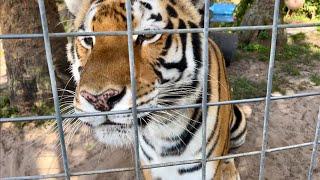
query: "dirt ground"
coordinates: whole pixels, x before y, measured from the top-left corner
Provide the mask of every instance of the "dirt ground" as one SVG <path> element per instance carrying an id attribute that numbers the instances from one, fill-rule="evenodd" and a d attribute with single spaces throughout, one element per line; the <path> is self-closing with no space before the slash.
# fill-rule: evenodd
<path id="1" fill-rule="evenodd" d="M 23 128 L 17 128 L 11 123 L 0 124 L 0 178 L 11 176 L 20 176 L 61 173 L 63 172 L 63 167 L 57 143 L 58 139 L 57 134 L 50 131 L 50 125 L 46 126 L 36 127 L 31 123 Z M 317 116 L 320 105 L 320 96 L 315 97 L 307 97 L 288 100 L 283 100 L 273 101 L 271 105 L 269 129 L 269 139 L 268 148 L 272 148 L 310 142 L 314 140 Z M 67 143 L 70 168 L 72 172 L 88 171 L 111 168 L 126 167 L 133 166 L 132 160 L 133 154 L 132 150 L 128 149 L 113 149 L 102 145 L 94 140 L 86 128 L 80 128 L 75 124 L 67 130 L 66 139 Z M 309 166 L 312 146 L 302 148 L 298 148 L 290 150 L 271 153 L 267 154 L 265 170 L 265 179 L 276 180 L 306 179 Z M 246 143 L 240 148 L 232 153 L 240 153 L 261 150 L 263 120 L 264 114 L 264 102 L 259 103 L 252 103 L 243 105 L 248 116 L 248 131 Z M 249 59 L 241 59 L 232 63 L 228 70 L 231 75 L 242 75 L 253 80 L 265 78 L 268 66 L 267 63 Z M 258 179 L 260 155 L 237 158 L 236 160 L 242 179 L 247 180 L 251 180 Z M 89 176 L 74 177 L 71 179 L 120 179 L 122 180 L 133 179 L 133 174 L 129 172 L 114 174 L 105 174 Z M 320 87 L 308 85 L 306 90 L 300 91 L 291 86 L 286 90 L 287 94 L 291 94 L 307 92 L 320 92 Z M 317 166 L 314 171 L 314 179 L 320 179 L 320 156 L 317 157 Z M 291 83 L 300 83 L 307 79 L 303 76 L 294 78 L 288 77 Z M 317 61 L 312 71 L 320 74 L 320 61 Z M 313 42 L 318 43 L 317 37 Z M 1 73 L 2 80 L 5 76 Z M 0 84 L 4 85 L 3 80 Z"/>

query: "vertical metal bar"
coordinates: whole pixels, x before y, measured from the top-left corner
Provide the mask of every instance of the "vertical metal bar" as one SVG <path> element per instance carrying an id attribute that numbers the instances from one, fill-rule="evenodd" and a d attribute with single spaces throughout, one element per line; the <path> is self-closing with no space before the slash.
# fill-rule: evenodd
<path id="1" fill-rule="evenodd" d="M 318 146 L 318 142 L 320 138 L 320 105 L 319 108 L 317 122 L 316 130 L 314 139 L 313 148 L 311 156 L 311 158 L 308 174 L 308 180 L 311 180 L 312 178 L 314 168 L 316 165 L 316 161 Z"/>
<path id="2" fill-rule="evenodd" d="M 132 18 L 131 13 L 132 15 L 131 4 L 131 0 L 127 0 L 126 2 L 126 6 L 127 26 L 128 46 L 129 55 L 130 71 L 130 76 L 132 92 L 132 112 L 134 127 L 134 141 L 135 165 L 135 169 L 136 179 L 139 180 L 141 179 L 140 168 L 141 167 L 140 162 L 139 152 L 138 131 L 138 122 L 137 117 L 136 96 L 136 90 L 135 69 L 134 56 L 133 43 L 133 39 Z"/>
<path id="3" fill-rule="evenodd" d="M 274 11 L 273 19 L 272 32 L 272 36 L 271 47 L 269 65 L 268 72 L 267 89 L 265 105 L 264 121 L 263 126 L 263 134 L 262 147 L 260 161 L 259 180 L 263 180 L 264 178 L 265 160 L 266 152 L 268 141 L 269 118 L 270 110 L 271 99 L 272 85 L 273 79 L 274 65 L 276 49 L 277 38 L 278 24 L 280 1 L 281 0 L 275 0 Z"/>
<path id="4" fill-rule="evenodd" d="M 204 69 L 203 72 L 203 85 L 202 90 L 203 88 L 202 97 L 202 103 L 201 107 L 202 111 L 202 120 L 203 124 L 202 129 L 202 175 L 202 180 L 206 180 L 206 149 L 207 139 L 206 135 L 207 131 L 207 112 L 208 108 L 207 101 L 207 97 L 208 91 L 207 93 L 208 87 L 208 59 L 208 44 L 209 14 L 209 5 L 210 1 L 209 0 L 205 0 L 204 19 L 204 30 L 203 28 L 204 36 L 204 42 L 203 49 L 202 49 L 204 57 L 203 58 L 203 62 L 202 64 Z"/>
<path id="5" fill-rule="evenodd" d="M 57 121 L 59 136 L 60 141 L 63 160 L 63 163 L 65 175 L 65 179 L 69 180 L 70 178 L 70 174 L 68 164 L 68 160 L 66 150 L 64 135 L 60 110 L 60 105 L 59 101 L 55 75 L 52 58 L 51 47 L 50 40 L 48 32 L 48 25 L 46 15 L 45 5 L 43 0 L 38 0 L 40 14 L 42 27 L 43 31 L 44 40 L 46 56 L 50 78 L 51 83 L 51 87 L 53 95 L 54 104 L 55 110 L 55 116 Z"/>

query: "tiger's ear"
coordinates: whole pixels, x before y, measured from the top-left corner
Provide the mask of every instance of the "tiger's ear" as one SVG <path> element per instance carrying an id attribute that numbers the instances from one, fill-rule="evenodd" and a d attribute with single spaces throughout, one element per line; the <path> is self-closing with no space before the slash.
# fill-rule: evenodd
<path id="1" fill-rule="evenodd" d="M 69 11 L 74 15 L 75 15 L 80 11 L 81 7 L 82 4 L 84 0 L 64 0 L 66 4 Z"/>

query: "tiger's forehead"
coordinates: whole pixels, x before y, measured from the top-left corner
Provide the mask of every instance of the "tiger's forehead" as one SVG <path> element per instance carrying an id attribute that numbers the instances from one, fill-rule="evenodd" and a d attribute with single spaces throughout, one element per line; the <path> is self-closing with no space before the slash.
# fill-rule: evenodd
<path id="1" fill-rule="evenodd" d="M 111 10 L 120 12 L 121 11 L 125 12 L 125 1 L 127 0 L 84 0 L 81 6 L 81 7 L 80 11 L 76 14 L 76 18 L 74 22 L 74 29 L 78 30 L 93 31 L 93 29 L 91 29 L 92 21 L 98 18 L 102 15 L 106 16 L 108 14 L 112 13 L 112 12 L 108 10 Z M 102 11 L 104 12 L 100 13 L 98 13 Z"/>
<path id="2" fill-rule="evenodd" d="M 197 24 L 201 22 L 201 18 L 197 9 L 193 5 L 190 0 L 133 0 L 133 7 L 133 11 L 142 11 L 140 12 L 134 12 L 134 14 L 143 15 L 144 11 L 151 11 L 155 15 L 161 15 L 163 19 L 163 17 L 169 16 L 182 19 L 189 20 Z M 120 13 L 120 16 L 122 16 L 122 20 L 126 21 L 125 6 L 126 0 L 84 0 L 81 6 L 82 8 L 76 16 L 74 23 L 74 28 L 78 30 L 82 29 L 86 31 L 93 31 L 91 26 L 92 24 L 92 20 L 96 18 L 100 18 L 114 12 Z M 140 19 L 137 16 L 133 18 Z M 134 7 L 139 7 L 135 9 Z"/>

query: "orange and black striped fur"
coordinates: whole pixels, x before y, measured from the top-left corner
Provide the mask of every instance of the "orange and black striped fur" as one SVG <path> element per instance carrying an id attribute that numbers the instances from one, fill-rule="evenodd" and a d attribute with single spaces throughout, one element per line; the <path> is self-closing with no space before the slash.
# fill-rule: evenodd
<path id="1" fill-rule="evenodd" d="M 135 75 L 136 81 L 137 105 L 138 109 L 202 103 L 203 49 L 205 40 L 202 33 L 193 33 L 171 34 L 165 33 L 161 34 L 137 35 L 133 37 L 134 41 Z M 127 110 L 132 110 L 132 90 L 130 80 L 127 36 L 83 36 L 71 38 L 68 47 L 68 56 L 77 87 L 74 99 L 74 107 L 77 112 L 95 112 Z M 144 112 L 138 113 L 140 154 L 144 165 L 195 159 L 201 158 L 201 149 L 203 121 L 201 108 L 191 108 L 164 111 Z M 137 31 L 144 30 L 183 29 L 199 28 L 203 25 L 201 11 L 194 5 L 192 0 L 134 0 L 132 4 L 133 29 Z M 211 158 L 228 154 L 230 149 L 240 146 L 244 143 L 246 132 L 246 122 L 243 114 L 238 106 L 230 105 L 208 107 L 206 157 Z M 80 9 L 76 16 L 74 31 L 98 32 L 103 31 L 123 31 L 127 30 L 125 0 L 99 0 L 95 1 L 83 0 L 81 7 L 69 9 Z M 79 118 L 83 122 L 92 127 L 97 139 L 107 144 L 117 146 L 130 145 L 133 141 L 133 118 L 131 114 L 113 114 L 113 115 Z M 230 91 L 223 57 L 218 47 L 213 41 L 209 40 L 209 65 L 208 102 L 230 101 Z M 179 179 L 188 180 L 201 179 L 201 163 L 158 168 L 146 171 L 145 179 Z M 232 159 L 207 162 L 206 175 L 207 179 L 239 179 L 239 174 Z"/>

